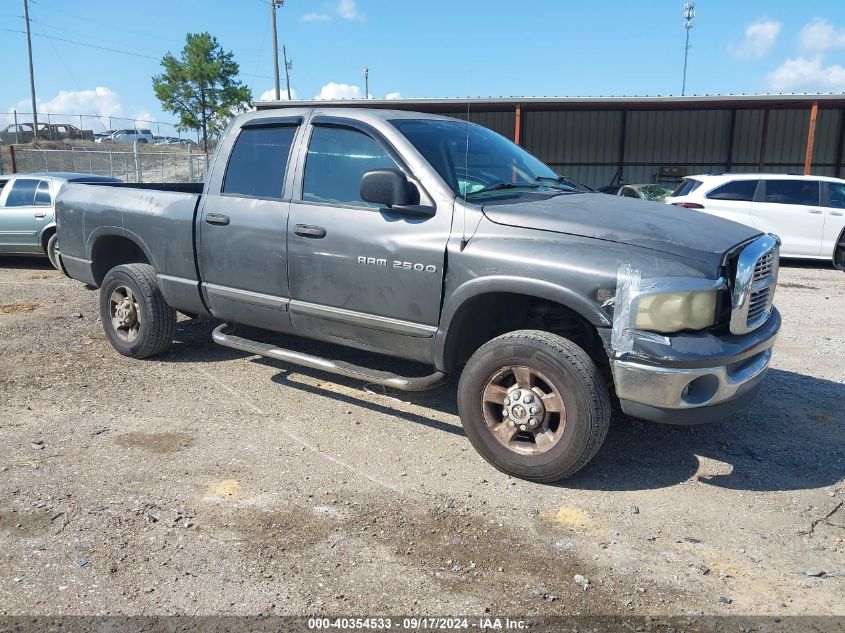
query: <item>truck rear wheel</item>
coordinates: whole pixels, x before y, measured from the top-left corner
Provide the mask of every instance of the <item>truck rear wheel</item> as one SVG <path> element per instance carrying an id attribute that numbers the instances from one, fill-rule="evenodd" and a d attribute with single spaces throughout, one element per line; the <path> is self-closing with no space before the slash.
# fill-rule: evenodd
<path id="1" fill-rule="evenodd" d="M 520 478 L 541 482 L 557 481 L 575 473 L 590 461 L 602 445 L 609 427 L 611 407 L 608 390 L 599 369 L 586 352 L 569 340 L 547 332 L 532 330 L 522 330 L 499 336 L 479 348 L 468 361 L 459 381 L 458 404 L 461 421 L 472 444 L 481 455 L 497 469 Z"/>
<path id="2" fill-rule="evenodd" d="M 107 273 L 100 289 L 99 303 L 101 320 L 111 345 L 121 354 L 140 359 L 158 354 L 168 349 L 174 337 L 176 325 L 176 311 L 167 304 L 158 287 L 153 267 L 147 264 L 128 264 L 115 267 Z"/>

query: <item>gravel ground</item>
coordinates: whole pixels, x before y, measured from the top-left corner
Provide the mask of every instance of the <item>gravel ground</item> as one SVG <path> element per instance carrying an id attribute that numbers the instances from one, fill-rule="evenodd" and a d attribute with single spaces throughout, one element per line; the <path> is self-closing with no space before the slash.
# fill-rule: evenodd
<path id="1" fill-rule="evenodd" d="M 110 350 L 97 317 L 97 293 L 59 275 L 44 260 L 0 259 L 0 614 L 482 614 L 486 612 L 514 614 L 845 614 L 845 412 L 845 274 L 808 265 L 785 265 L 776 301 L 785 322 L 765 388 L 751 410 L 719 424 L 684 429 L 629 420 L 616 421 L 600 454 L 583 472 L 558 485 L 538 485 L 510 478 L 492 469 L 475 453 L 462 431 L 455 409 L 456 380 L 428 394 L 394 394 L 216 346 L 210 340 L 213 320 L 181 321 L 173 351 L 150 361 L 129 360 Z M 402 370 L 402 363 L 297 340 L 297 348 Z"/>

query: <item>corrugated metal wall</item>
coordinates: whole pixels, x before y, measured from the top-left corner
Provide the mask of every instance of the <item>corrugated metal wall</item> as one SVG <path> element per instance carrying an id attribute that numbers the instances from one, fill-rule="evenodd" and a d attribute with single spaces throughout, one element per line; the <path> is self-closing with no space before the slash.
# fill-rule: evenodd
<path id="1" fill-rule="evenodd" d="M 487 127 L 504 136 L 512 139 L 515 127 L 515 110 L 492 112 L 474 112 L 470 109 L 469 120 L 474 123 Z M 467 119 L 466 112 L 458 114 L 450 114 L 450 116 L 463 120 Z"/>
<path id="2" fill-rule="evenodd" d="M 562 175 L 566 175 L 594 187 L 604 186 L 618 180 L 620 167 L 622 181 L 628 183 L 665 182 L 670 185 L 674 179 L 659 176 L 661 168 L 678 167 L 685 174 L 758 171 L 803 173 L 810 109 L 771 109 L 767 116 L 764 109 L 723 109 L 665 110 L 556 110 L 552 111 L 524 110 L 522 114 L 522 145 Z M 836 176 L 835 163 L 845 155 L 845 147 L 837 147 L 841 138 L 842 109 L 819 109 L 817 119 L 812 174 Z M 470 112 L 470 120 L 488 127 L 509 138 L 514 138 L 516 118 L 513 109 L 491 112 Z M 765 127 L 767 132 L 764 146 L 762 136 Z M 451 115 L 465 119 L 466 113 Z M 760 167 L 761 151 L 764 163 Z"/>

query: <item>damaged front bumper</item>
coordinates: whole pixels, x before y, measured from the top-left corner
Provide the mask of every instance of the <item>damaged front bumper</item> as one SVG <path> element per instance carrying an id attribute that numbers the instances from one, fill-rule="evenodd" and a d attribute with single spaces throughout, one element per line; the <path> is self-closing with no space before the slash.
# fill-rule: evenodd
<path id="1" fill-rule="evenodd" d="M 756 395 L 770 362 L 772 350 L 781 322 L 779 312 L 774 307 L 765 323 L 747 335 L 718 337 L 708 333 L 691 333 L 668 336 L 632 332 L 632 350 L 620 358 L 611 358 L 611 363 L 616 391 L 623 411 L 632 416 L 663 423 L 694 424 L 720 420 L 746 407 Z"/>

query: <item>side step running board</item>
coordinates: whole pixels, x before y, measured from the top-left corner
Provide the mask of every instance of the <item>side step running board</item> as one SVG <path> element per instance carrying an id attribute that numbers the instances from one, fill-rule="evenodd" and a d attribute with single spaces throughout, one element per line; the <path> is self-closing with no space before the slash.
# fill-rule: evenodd
<path id="1" fill-rule="evenodd" d="M 212 336 L 214 342 L 224 346 L 250 353 L 336 374 L 400 390 L 413 392 L 433 389 L 442 384 L 446 377 L 445 373 L 439 371 L 424 377 L 405 377 L 390 372 L 378 371 L 341 361 L 332 360 L 279 348 L 272 345 L 243 338 L 227 332 L 231 325 L 226 322 L 214 329 Z"/>

